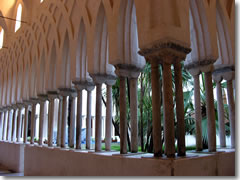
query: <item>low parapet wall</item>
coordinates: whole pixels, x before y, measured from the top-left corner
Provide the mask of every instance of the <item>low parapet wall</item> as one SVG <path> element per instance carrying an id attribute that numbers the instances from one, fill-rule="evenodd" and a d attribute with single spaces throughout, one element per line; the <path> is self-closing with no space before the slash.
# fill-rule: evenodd
<path id="1" fill-rule="evenodd" d="M 235 150 L 228 150 L 215 153 L 188 153 L 187 157 L 179 158 L 179 157 L 171 159 L 167 158 L 152 158 L 152 154 L 141 154 L 119 155 L 119 152 L 104 152 L 98 153 L 83 151 L 78 151 L 65 149 L 34 146 L 30 145 L 25 145 L 25 165 L 24 174 L 30 176 L 30 175 L 41 176 L 169 176 L 173 175 L 180 176 L 214 176 L 218 175 L 231 176 L 235 175 Z"/>
<path id="2" fill-rule="evenodd" d="M 7 142 L 3 141 L 0 141 L 0 164 L 15 172 L 23 173 L 24 171 L 24 144 Z"/>

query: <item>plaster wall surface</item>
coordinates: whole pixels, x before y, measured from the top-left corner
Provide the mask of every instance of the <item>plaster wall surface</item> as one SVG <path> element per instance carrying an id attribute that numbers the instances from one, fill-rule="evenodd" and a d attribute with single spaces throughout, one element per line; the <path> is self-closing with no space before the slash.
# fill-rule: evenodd
<path id="1" fill-rule="evenodd" d="M 22 173 L 24 170 L 24 144 L 15 143 L 7 142 L 2 142 L 1 140 L 0 145 L 0 164 L 5 166 L 11 170 Z"/>
<path id="2" fill-rule="evenodd" d="M 163 158 L 152 158 L 152 154 L 139 154 L 119 155 L 119 152 L 103 152 L 99 153 L 89 152 L 83 150 L 79 151 L 64 149 L 43 147 L 27 145 L 25 148 L 25 158 L 24 175 L 27 176 L 172 176 L 170 175 L 179 176 L 205 176 L 228 175 L 235 175 L 235 167 L 234 165 L 235 151 L 208 154 L 210 153 L 191 153 L 186 156 L 188 157 L 171 159 Z"/>

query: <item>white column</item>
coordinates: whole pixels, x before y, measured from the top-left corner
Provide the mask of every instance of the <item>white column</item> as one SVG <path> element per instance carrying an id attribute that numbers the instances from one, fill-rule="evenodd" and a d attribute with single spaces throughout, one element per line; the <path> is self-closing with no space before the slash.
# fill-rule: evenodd
<path id="1" fill-rule="evenodd" d="M 18 113 L 18 109 L 15 107 L 13 110 L 13 114 L 12 125 L 11 140 L 13 142 L 17 141 L 16 140 L 16 129 L 17 119 Z"/>
<path id="2" fill-rule="evenodd" d="M 106 126 L 105 131 L 105 147 L 106 151 L 111 151 L 111 143 L 112 139 L 111 141 L 112 135 L 111 131 L 112 129 L 112 87 L 111 83 L 109 86 L 107 83 L 107 96 L 106 109 L 106 113 L 105 128 Z"/>
<path id="3" fill-rule="evenodd" d="M 137 78 L 130 78 L 130 110 L 131 128 L 131 152 L 134 153 L 138 152 L 138 118 L 137 114 L 138 108 L 138 101 L 137 96 L 138 98 L 137 87 Z"/>
<path id="4" fill-rule="evenodd" d="M 208 148 L 209 152 L 215 152 L 216 150 L 216 128 L 215 115 L 214 100 L 213 91 L 212 76 L 212 72 L 206 72 L 205 75 L 205 81 L 206 95 L 206 99 L 207 117 L 207 123 L 208 141 Z"/>
<path id="5" fill-rule="evenodd" d="M 86 149 L 90 149 L 91 147 L 91 119 L 92 113 L 91 113 L 92 97 L 92 91 L 94 87 L 87 87 L 87 110 L 86 125 Z"/>
<path id="6" fill-rule="evenodd" d="M 23 105 L 22 104 L 17 107 L 19 108 L 18 112 L 17 127 L 17 134 L 16 132 L 17 136 L 17 142 L 20 142 L 21 136 L 22 122 L 22 113 Z"/>
<path id="7" fill-rule="evenodd" d="M 67 124 L 68 108 L 68 96 L 64 94 L 63 96 L 62 94 L 63 98 L 62 113 L 62 123 L 61 138 L 61 147 L 64 148 L 66 147 L 66 128 Z"/>
<path id="8" fill-rule="evenodd" d="M 54 116 L 55 112 L 54 114 L 55 106 L 55 101 L 56 95 L 49 94 L 48 96 L 49 102 L 48 118 L 48 146 L 51 147 L 53 146 L 53 135 L 54 121 L 55 116 L 54 118 Z"/>
<path id="9" fill-rule="evenodd" d="M 47 100 L 46 98 L 42 98 L 40 102 L 40 114 L 39 129 L 39 145 L 42 145 L 43 143 L 43 137 L 44 123 L 46 122 L 47 108 L 46 100 Z"/>
<path id="10" fill-rule="evenodd" d="M 62 123 L 62 110 L 63 100 L 62 96 L 59 95 L 58 98 L 59 101 L 58 106 L 58 120 L 57 135 L 57 146 L 61 146 L 61 137 Z"/>
<path id="11" fill-rule="evenodd" d="M 82 137 L 81 139 L 82 127 L 82 92 L 83 88 L 81 87 L 77 87 L 77 99 L 78 97 L 77 102 L 77 120 L 76 127 L 77 125 L 76 130 L 76 149 L 81 149 L 81 141 Z"/>
<path id="12" fill-rule="evenodd" d="M 235 105 L 233 93 L 233 87 L 232 80 L 228 80 L 227 83 L 227 94 L 229 110 L 229 114 L 230 126 L 231 142 L 231 147 L 234 148 L 235 148 Z"/>
<path id="13" fill-rule="evenodd" d="M 0 112 L 1 113 L 0 116 L 0 141 L 4 140 L 3 139 L 3 133 L 4 125 L 3 127 L 4 123 L 4 116 L 5 112 L 3 111 Z"/>
<path id="14" fill-rule="evenodd" d="M 25 105 L 25 112 L 24 127 L 24 143 L 27 143 L 27 139 L 28 129 L 28 111 L 29 105 L 27 102 Z"/>
<path id="15" fill-rule="evenodd" d="M 76 99 L 77 101 L 76 96 L 77 94 L 75 93 L 73 93 L 70 95 L 72 99 L 71 108 L 70 123 L 70 134 L 69 147 L 74 148 L 75 131 L 76 115 L 75 117 L 76 113 Z"/>
<path id="16" fill-rule="evenodd" d="M 31 120 L 31 138 L 30 143 L 33 144 L 34 144 L 35 133 L 36 129 L 36 107 L 37 103 L 34 99 L 32 105 Z"/>
<path id="17" fill-rule="evenodd" d="M 13 110 L 11 109 L 9 109 L 8 115 L 7 130 L 7 136 L 6 140 L 9 141 L 11 140 L 11 132 L 12 126 L 13 114 Z"/>
<path id="18" fill-rule="evenodd" d="M 221 81 L 218 81 L 216 82 L 217 86 L 217 100 L 218 104 L 217 102 L 218 112 L 218 119 L 219 131 L 220 143 L 220 147 L 226 147 L 226 142 L 225 127 L 225 123 L 224 110 L 224 106 L 223 102 L 222 93 Z"/>

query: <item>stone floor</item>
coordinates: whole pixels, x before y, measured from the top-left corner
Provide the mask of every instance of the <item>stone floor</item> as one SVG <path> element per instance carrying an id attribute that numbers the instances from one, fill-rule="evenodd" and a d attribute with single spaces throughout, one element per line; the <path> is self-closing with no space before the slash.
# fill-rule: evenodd
<path id="1" fill-rule="evenodd" d="M 24 174 L 22 173 L 17 173 L 10 170 L 7 170 L 9 169 L 1 165 L 0 166 L 0 176 L 24 176 Z"/>

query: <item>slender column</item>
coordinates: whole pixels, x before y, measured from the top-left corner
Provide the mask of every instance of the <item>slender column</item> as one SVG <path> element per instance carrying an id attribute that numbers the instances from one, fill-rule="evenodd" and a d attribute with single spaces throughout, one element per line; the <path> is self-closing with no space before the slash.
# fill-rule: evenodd
<path id="1" fill-rule="evenodd" d="M 102 135 L 102 83 L 98 83 L 100 84 L 96 84 L 96 113 L 95 130 L 95 151 L 101 151 L 102 137 L 101 139 Z"/>
<path id="2" fill-rule="evenodd" d="M 61 146 L 61 136 L 62 122 L 62 110 L 63 100 L 62 96 L 58 96 L 59 101 L 58 106 L 58 120 L 57 135 L 57 146 Z"/>
<path id="3" fill-rule="evenodd" d="M 120 96 L 119 100 L 120 110 L 120 153 L 123 154 L 127 154 L 127 127 L 126 110 L 126 90 L 125 77 L 120 77 Z"/>
<path id="4" fill-rule="evenodd" d="M 11 141 L 14 142 L 16 141 L 16 126 L 18 113 L 18 109 L 16 107 L 14 110 L 13 108 L 13 113 L 12 126 Z"/>
<path id="5" fill-rule="evenodd" d="M 46 122 L 45 117 L 46 119 L 47 109 L 46 99 L 41 99 L 40 106 L 40 114 L 39 129 L 39 145 L 42 145 L 43 143 L 43 135 L 44 123 Z"/>
<path id="6" fill-rule="evenodd" d="M 163 65 L 163 96 L 164 96 L 163 100 L 164 110 L 164 123 L 165 127 L 164 132 L 165 136 L 165 152 L 167 157 L 175 157 L 175 144 L 174 139 L 175 135 L 174 128 L 174 120 L 173 101 L 172 82 L 171 64 L 168 64 L 164 62 Z"/>
<path id="7" fill-rule="evenodd" d="M 77 120 L 76 127 L 77 125 L 76 130 L 76 149 L 81 149 L 81 141 L 82 137 L 81 139 L 82 127 L 82 89 L 80 88 L 78 88 L 77 95 L 78 96 L 77 99 L 78 97 L 77 102 Z"/>
<path id="8" fill-rule="evenodd" d="M 138 120 L 137 113 L 138 107 L 137 90 L 137 78 L 131 78 L 130 81 L 130 109 L 131 127 L 131 149 L 132 153 L 134 153 L 138 152 Z"/>
<path id="9" fill-rule="evenodd" d="M 216 150 L 216 130 L 215 113 L 214 102 L 213 91 L 212 76 L 212 72 L 209 72 L 205 73 L 205 79 L 206 93 L 207 117 L 208 118 L 207 123 L 208 142 L 208 148 L 209 152 L 215 152 Z"/>
<path id="10" fill-rule="evenodd" d="M 11 132 L 12 126 L 11 126 L 13 118 L 13 112 L 12 111 L 14 110 L 10 109 L 8 115 L 7 130 L 7 136 L 6 140 L 9 141 L 11 140 Z"/>
<path id="11" fill-rule="evenodd" d="M 184 110 L 184 101 L 183 96 L 182 77 L 181 63 L 177 62 L 174 64 L 175 78 L 175 82 L 176 96 L 175 94 L 176 100 L 176 107 L 177 125 L 177 142 L 178 156 L 184 156 L 186 155 L 185 138 L 185 129 Z"/>
<path id="12" fill-rule="evenodd" d="M 92 90 L 87 89 L 87 111 L 86 126 L 86 149 L 90 149 L 91 145 L 91 111 L 92 95 Z"/>
<path id="13" fill-rule="evenodd" d="M 152 118 L 153 136 L 153 145 L 154 155 L 155 157 L 159 157 L 162 156 L 162 144 L 161 140 L 162 136 L 161 129 L 161 108 L 159 92 L 160 92 L 159 67 L 158 63 L 154 61 L 155 62 L 151 62 L 151 75 L 152 93 Z"/>
<path id="14" fill-rule="evenodd" d="M 112 85 L 108 85 L 107 83 L 107 94 L 106 111 L 106 118 L 105 125 L 106 123 L 105 134 L 105 147 L 106 151 L 111 151 L 112 131 L 111 133 L 112 123 Z"/>
<path id="15" fill-rule="evenodd" d="M 4 142 L 6 140 L 7 140 L 6 130 L 7 126 L 8 116 L 9 113 L 8 112 L 10 111 L 6 110 L 4 114 L 4 118 L 3 127 L 3 134 L 2 134 Z"/>
<path id="16" fill-rule="evenodd" d="M 23 109 L 22 105 L 17 106 L 19 107 L 18 113 L 17 124 L 17 133 L 16 131 L 17 137 L 17 142 L 20 142 L 21 135 L 22 121 L 22 109 Z"/>
<path id="17" fill-rule="evenodd" d="M 68 107 L 68 103 L 67 96 L 65 95 L 63 95 L 63 99 L 62 112 L 62 123 L 61 138 L 61 147 L 64 148 L 66 147 L 66 129 L 67 123 Z"/>
<path id="18" fill-rule="evenodd" d="M 231 141 L 231 147 L 234 148 L 235 148 L 235 104 L 233 94 L 233 87 L 232 80 L 228 80 L 227 83 L 227 95 L 228 99 L 229 111 L 230 127 Z"/>
<path id="19" fill-rule="evenodd" d="M 51 147 L 53 146 L 53 135 L 54 121 L 55 117 L 54 116 L 55 104 L 55 100 L 56 96 L 54 95 L 48 95 L 49 100 L 49 104 L 48 119 L 48 146 Z"/>
<path id="20" fill-rule="evenodd" d="M 217 87 L 217 100 L 218 104 L 217 102 L 218 112 L 218 119 L 219 131 L 220 143 L 220 147 L 226 147 L 226 141 L 225 137 L 226 139 L 225 130 L 225 123 L 224 110 L 224 106 L 223 102 L 222 93 L 221 81 L 217 81 L 216 83 Z"/>
<path id="21" fill-rule="evenodd" d="M 3 139 L 3 135 L 4 125 L 4 116 L 5 112 L 3 111 L 2 110 L 0 117 L 0 141 L 4 140 Z"/>
<path id="22" fill-rule="evenodd" d="M 194 99 L 195 115 L 196 131 L 196 150 L 198 151 L 202 151 L 203 147 L 202 146 L 202 121 L 201 108 L 200 91 L 199 74 L 193 76 L 194 78 Z"/>
<path id="23" fill-rule="evenodd" d="M 70 124 L 70 136 L 69 147 L 74 148 L 74 138 L 75 130 L 76 116 L 75 117 L 76 113 L 76 94 L 74 93 L 75 94 L 71 94 L 72 101 L 71 108 Z"/>
<path id="24" fill-rule="evenodd" d="M 24 127 L 24 143 L 27 143 L 27 139 L 28 129 L 28 111 L 29 105 L 27 104 L 25 104 L 25 112 Z"/>
<path id="25" fill-rule="evenodd" d="M 36 104 L 38 103 L 34 102 L 32 104 L 31 122 L 31 138 L 30 143 L 33 144 L 34 144 L 35 133 L 36 129 L 36 116 L 35 118 L 36 114 Z"/>

